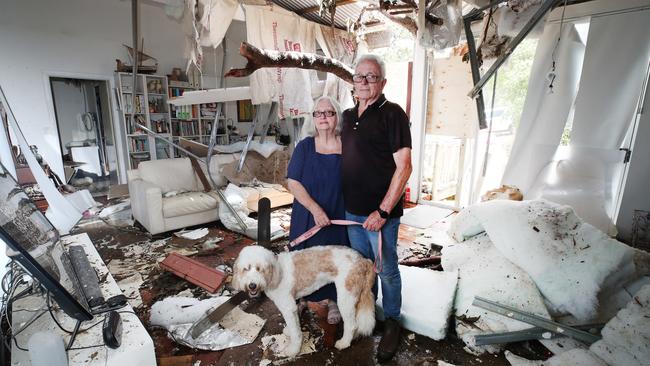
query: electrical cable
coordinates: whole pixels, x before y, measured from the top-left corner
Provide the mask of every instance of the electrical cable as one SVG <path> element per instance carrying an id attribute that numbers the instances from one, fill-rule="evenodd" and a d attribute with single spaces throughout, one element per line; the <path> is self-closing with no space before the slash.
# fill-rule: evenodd
<path id="1" fill-rule="evenodd" d="M 559 33 L 551 55 L 552 61 L 551 71 L 547 77 L 549 80 L 549 87 L 551 94 L 553 91 L 553 84 L 556 77 L 557 76 L 555 72 L 556 70 L 556 52 L 559 46 L 562 37 L 563 27 L 565 20 L 565 12 L 567 4 L 567 0 L 564 1 L 561 18 L 560 25 Z"/>

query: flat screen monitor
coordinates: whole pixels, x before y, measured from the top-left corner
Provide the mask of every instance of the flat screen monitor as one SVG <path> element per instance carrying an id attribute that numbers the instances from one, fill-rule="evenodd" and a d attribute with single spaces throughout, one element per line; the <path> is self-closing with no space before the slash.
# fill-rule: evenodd
<path id="1" fill-rule="evenodd" d="M 41 212 L 18 184 L 11 174 L 0 163 L 0 239 L 7 244 L 7 256 L 17 262 L 41 284 L 51 295 L 54 300 L 66 314 L 80 321 L 89 320 L 93 318 L 67 254 L 59 238 L 59 233 Z"/>

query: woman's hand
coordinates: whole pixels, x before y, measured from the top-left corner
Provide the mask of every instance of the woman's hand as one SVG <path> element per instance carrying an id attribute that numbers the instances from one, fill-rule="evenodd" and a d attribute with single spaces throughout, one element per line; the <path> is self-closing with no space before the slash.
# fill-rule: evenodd
<path id="1" fill-rule="evenodd" d="M 327 226 L 331 224 L 330 220 L 325 212 L 320 206 L 316 205 L 315 206 L 310 212 L 312 213 L 312 214 L 314 218 L 315 224 L 320 227 Z"/>

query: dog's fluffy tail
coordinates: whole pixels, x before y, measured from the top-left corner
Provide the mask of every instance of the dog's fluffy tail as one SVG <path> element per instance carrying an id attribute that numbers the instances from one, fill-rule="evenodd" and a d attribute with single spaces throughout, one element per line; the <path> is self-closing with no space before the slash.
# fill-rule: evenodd
<path id="1" fill-rule="evenodd" d="M 375 275 L 372 262 L 370 261 L 364 261 L 363 263 L 365 276 L 364 281 L 356 308 L 357 312 L 357 333 L 363 336 L 367 336 L 372 334 L 375 324 L 375 305 L 374 296 L 372 290 L 375 280 Z"/>

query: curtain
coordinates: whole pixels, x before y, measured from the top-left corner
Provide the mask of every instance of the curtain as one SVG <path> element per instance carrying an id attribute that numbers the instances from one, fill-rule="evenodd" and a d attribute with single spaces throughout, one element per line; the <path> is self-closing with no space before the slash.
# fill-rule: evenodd
<path id="1" fill-rule="evenodd" d="M 577 93 L 585 49 L 585 45 L 572 22 L 563 25 L 561 40 L 555 52 L 556 75 L 551 93 L 549 75 L 552 70 L 553 54 L 561 27 L 559 23 L 547 23 L 538 44 L 531 72 L 526 99 L 508 163 L 501 183 L 519 187 L 528 199 L 527 194 L 542 169 L 551 161 L 559 143 Z"/>
<path id="2" fill-rule="evenodd" d="M 650 9 L 636 12 L 625 12 L 592 17 L 580 80 L 580 86 L 575 103 L 575 109 L 569 147 L 562 147 L 537 178 L 533 188 L 529 190 L 527 198 L 545 198 L 555 202 L 570 205 L 582 219 L 610 235 L 617 235 L 613 218 L 624 166 L 623 161 L 624 153 L 619 151 L 635 115 L 650 56 L 650 35 L 647 31 L 647 24 L 650 20 Z"/>
<path id="3" fill-rule="evenodd" d="M 574 122 L 571 133 L 571 146 L 613 149 L 619 149 L 635 113 L 650 55 L 650 33 L 648 29 L 650 21 L 650 10 L 631 12 L 592 18 L 589 30 L 588 43 L 586 49 L 579 94 L 576 101 Z"/>

